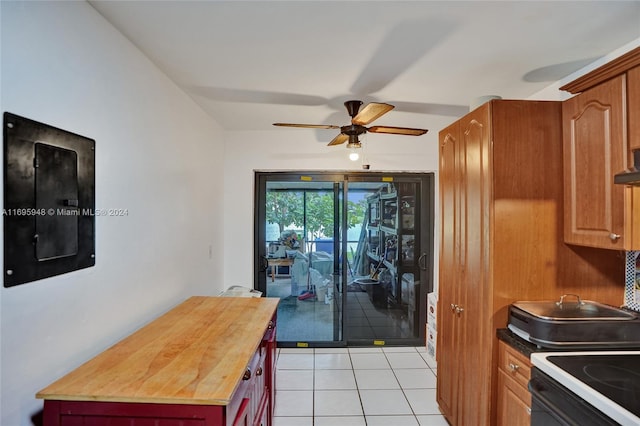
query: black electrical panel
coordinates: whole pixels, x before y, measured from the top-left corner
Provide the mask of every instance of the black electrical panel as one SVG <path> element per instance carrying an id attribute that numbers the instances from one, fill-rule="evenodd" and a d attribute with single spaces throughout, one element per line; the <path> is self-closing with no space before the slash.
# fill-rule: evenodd
<path id="1" fill-rule="evenodd" d="M 4 206 L 3 210 L 4 228 L 4 263 L 3 268 L 4 286 L 9 287 L 65 273 L 95 265 L 95 140 L 6 112 L 4 116 Z"/>

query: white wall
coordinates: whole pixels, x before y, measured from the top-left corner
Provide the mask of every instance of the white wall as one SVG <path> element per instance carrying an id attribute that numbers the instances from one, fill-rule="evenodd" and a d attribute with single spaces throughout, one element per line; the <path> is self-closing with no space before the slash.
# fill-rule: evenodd
<path id="1" fill-rule="evenodd" d="M 247 261 L 252 266 L 252 253 L 254 210 L 254 171 L 281 170 L 351 170 L 362 171 L 361 162 L 350 162 L 345 145 L 330 147 L 326 146 L 327 142 L 318 142 L 315 131 L 303 129 L 286 129 L 262 132 L 228 132 L 225 138 L 225 180 L 233 184 L 226 185 L 224 197 L 225 209 L 225 248 L 230 255 L 225 256 L 225 283 L 252 286 L 254 274 L 253 267 L 247 267 Z M 438 131 L 456 119 L 449 117 L 438 117 L 426 124 L 430 131 L 426 135 L 418 137 L 368 134 L 361 138 L 371 171 L 431 172 L 437 170 L 438 160 Z M 434 245 L 434 261 L 437 265 L 437 244 Z M 437 176 L 435 186 L 437 201 Z M 437 220 L 437 206 L 435 214 Z"/>
<path id="2" fill-rule="evenodd" d="M 96 139 L 96 208 L 128 208 L 128 217 L 96 217 L 96 267 L 0 290 L 1 322 L 1 422 L 2 426 L 31 425 L 30 416 L 42 408 L 42 401 L 35 399 L 34 393 L 192 294 L 215 295 L 223 288 L 222 242 L 223 134 L 219 127 L 145 57 L 85 2 L 1 2 L 1 109 Z"/>
<path id="3" fill-rule="evenodd" d="M 640 38 L 639 38 L 617 49 L 588 65 L 560 80 L 551 84 L 542 90 L 527 98 L 531 100 L 565 100 L 573 96 L 571 93 L 559 90 L 559 88 L 566 84 L 575 80 L 591 71 L 640 46 Z"/>

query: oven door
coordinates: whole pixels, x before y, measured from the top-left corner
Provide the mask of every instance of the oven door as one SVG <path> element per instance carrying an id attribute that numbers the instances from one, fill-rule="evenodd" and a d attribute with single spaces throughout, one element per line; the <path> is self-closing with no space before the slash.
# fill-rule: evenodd
<path id="1" fill-rule="evenodd" d="M 620 425 L 611 419 L 538 369 L 533 367 L 529 387 L 532 397 L 531 426 L 595 426 Z"/>

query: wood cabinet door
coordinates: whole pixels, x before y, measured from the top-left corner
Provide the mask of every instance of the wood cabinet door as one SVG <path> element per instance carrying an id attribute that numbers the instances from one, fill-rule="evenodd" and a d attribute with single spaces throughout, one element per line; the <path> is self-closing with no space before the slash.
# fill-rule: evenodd
<path id="1" fill-rule="evenodd" d="M 440 163 L 439 167 L 441 222 L 440 269 L 438 324 L 438 381 L 437 392 L 440 408 L 451 424 L 460 425 L 488 424 L 491 405 L 490 398 L 490 373 L 485 366 L 490 365 L 491 349 L 486 344 L 484 336 L 488 333 L 484 299 L 488 290 L 487 275 L 489 269 L 487 255 L 488 251 L 490 178 L 490 105 L 486 104 L 440 132 Z"/>
<path id="2" fill-rule="evenodd" d="M 625 87 L 625 76 L 619 76 L 584 92 L 564 102 L 562 110 L 563 120 L 563 152 L 565 189 L 564 212 L 565 225 L 564 238 L 566 243 L 580 245 L 620 250 L 625 247 L 624 234 L 624 187 L 613 183 L 613 176 L 626 168 Z"/>
<path id="3" fill-rule="evenodd" d="M 463 150 L 460 154 L 462 185 L 459 207 L 460 213 L 460 244 L 461 280 L 456 313 L 457 319 L 460 323 L 460 341 L 458 349 L 460 356 L 459 368 L 461 372 L 458 395 L 460 403 L 458 425 L 478 425 L 489 424 L 491 404 L 491 372 L 487 368 L 491 363 L 492 350 L 489 324 L 490 320 L 488 298 L 490 284 L 488 280 L 490 268 L 489 261 L 489 249 L 491 189 L 491 158 L 490 154 L 491 134 L 491 104 L 488 103 L 467 115 L 461 125 L 461 133 Z"/>
<path id="4" fill-rule="evenodd" d="M 528 393 L 528 391 L 520 385 L 504 371 L 500 369 L 498 371 L 498 390 L 497 413 L 497 426 L 529 426 L 531 421 L 531 408 L 522 397 L 523 392 Z"/>
<path id="5" fill-rule="evenodd" d="M 460 165 L 461 139 L 459 133 L 459 123 L 457 122 L 440 132 L 439 158 L 440 221 L 441 225 L 440 247 L 438 315 L 437 354 L 438 369 L 437 382 L 437 400 L 441 410 L 451 424 L 457 424 L 457 399 L 459 370 L 458 368 L 459 358 L 464 355 L 458 349 L 458 319 L 454 314 L 453 306 L 458 302 L 460 275 L 459 245 L 460 247 L 460 213 L 459 209 L 461 184 L 460 176 L 458 172 Z"/>
<path id="6" fill-rule="evenodd" d="M 527 426 L 530 424 L 531 409 L 531 395 L 527 387 L 531 374 L 531 363 L 526 357 L 502 341 L 500 341 L 498 347 L 499 353 L 497 391 L 497 426 Z"/>

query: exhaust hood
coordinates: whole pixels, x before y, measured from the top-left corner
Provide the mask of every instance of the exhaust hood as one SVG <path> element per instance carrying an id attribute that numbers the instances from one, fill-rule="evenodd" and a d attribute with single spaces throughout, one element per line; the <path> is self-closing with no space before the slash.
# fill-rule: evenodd
<path id="1" fill-rule="evenodd" d="M 627 185 L 640 186 L 640 149 L 633 151 L 634 161 L 634 166 L 631 168 L 615 175 L 614 178 L 614 183 Z"/>

